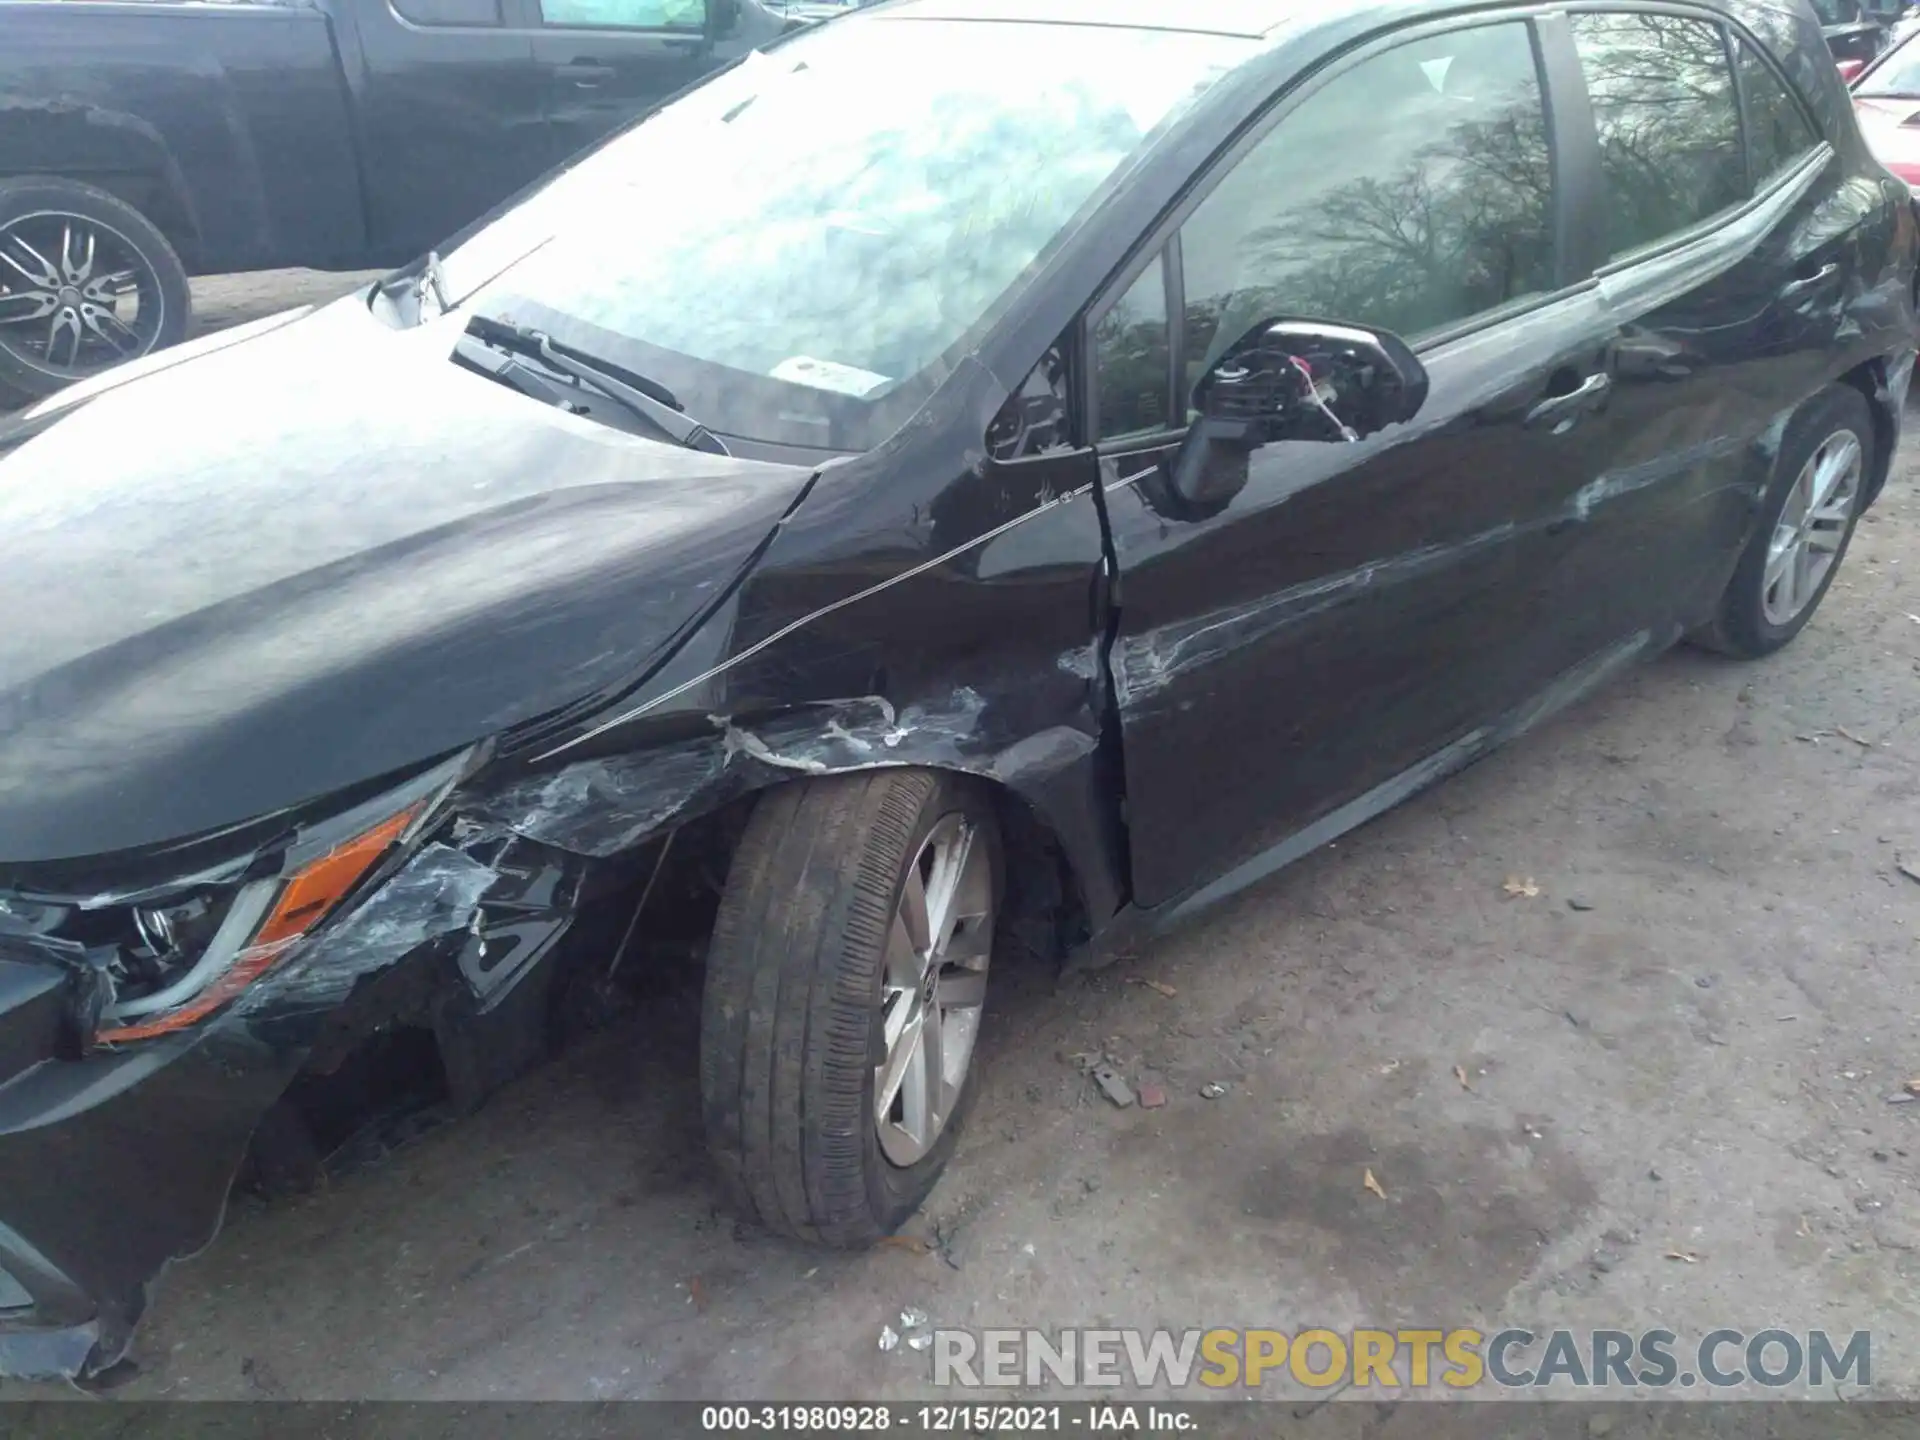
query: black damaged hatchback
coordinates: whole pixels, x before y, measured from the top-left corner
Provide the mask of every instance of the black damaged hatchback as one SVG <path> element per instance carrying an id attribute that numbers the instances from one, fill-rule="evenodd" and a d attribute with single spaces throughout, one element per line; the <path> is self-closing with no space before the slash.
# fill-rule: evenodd
<path id="1" fill-rule="evenodd" d="M 705 968 L 700 1090 L 719 1181 L 747 1217 L 796 1238 L 856 1246 L 896 1228 L 935 1185 L 971 1097 L 991 964 L 1018 949 L 1084 964 L 1192 914 L 1465 765 L 1630 662 L 1686 637 L 1744 659 L 1776 651 L 1808 623 L 1886 475 L 1914 359 L 1915 218 L 1909 195 L 1865 151 L 1811 9 L 1754 3 L 1483 5 L 1104 0 L 1095 26 L 1073 0 L 894 0 L 781 42 L 680 97 L 390 280 L 332 305 L 215 336 L 75 386 L 0 433 L 0 1370 L 84 1377 L 121 1357 L 159 1271 L 212 1237 L 237 1170 L 286 1152 L 308 1084 L 401 1027 L 431 1035 L 455 1105 L 470 1106 L 546 1052 L 562 1019 L 688 924 Z"/>

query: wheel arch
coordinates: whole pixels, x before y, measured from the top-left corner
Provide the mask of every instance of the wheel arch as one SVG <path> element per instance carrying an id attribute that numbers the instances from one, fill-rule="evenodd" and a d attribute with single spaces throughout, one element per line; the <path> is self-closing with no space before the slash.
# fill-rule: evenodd
<path id="1" fill-rule="evenodd" d="M 202 249 L 199 222 L 183 174 L 166 140 L 152 124 L 131 114 L 81 102 L 12 102 L 0 106 L 0 180 L 27 179 L 65 180 L 90 185 L 106 192 L 147 216 L 192 270 Z"/>
<path id="2" fill-rule="evenodd" d="M 455 831 L 478 845 L 506 833 L 594 859 L 626 855 L 730 807 L 749 804 L 788 784 L 879 769 L 922 768 L 961 777 L 990 796 L 1009 858 L 1011 912 L 1022 920 L 1032 946 L 1064 953 L 1116 913 L 1126 897 L 1117 836 L 1111 832 L 1109 756 L 1097 736 L 1063 724 L 1000 746 L 980 746 L 976 711 L 965 696 L 944 710 L 912 707 L 899 711 L 878 697 L 809 705 L 754 719 L 715 717 L 707 735 L 582 759 L 562 768 L 521 775 L 493 789 L 482 789 L 459 806 Z"/>
<path id="3" fill-rule="evenodd" d="M 1878 498 L 1889 475 L 1900 432 L 1900 415 L 1890 382 L 1889 361 L 1886 357 L 1874 357 L 1845 372 L 1835 382 L 1859 393 L 1867 402 L 1874 429 L 1874 459 L 1862 508 L 1870 507 Z"/>

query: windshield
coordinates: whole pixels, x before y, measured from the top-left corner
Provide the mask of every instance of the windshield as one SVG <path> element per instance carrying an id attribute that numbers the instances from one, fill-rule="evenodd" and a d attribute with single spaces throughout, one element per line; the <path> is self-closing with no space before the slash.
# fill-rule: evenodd
<path id="1" fill-rule="evenodd" d="M 1908 40 L 1886 54 L 1870 73 L 1862 77 L 1854 86 L 1855 97 L 1875 97 L 1920 98 L 1920 45 Z"/>
<path id="2" fill-rule="evenodd" d="M 1248 51 L 1247 42 L 1225 37 L 1078 26 L 893 20 L 856 14 L 757 55 L 630 130 L 447 256 L 448 291 L 482 314 L 544 328 L 660 380 L 717 431 L 773 443 L 854 449 L 878 442 L 876 406 L 924 394 L 947 370 L 941 363 L 990 320 L 1154 131 Z"/>

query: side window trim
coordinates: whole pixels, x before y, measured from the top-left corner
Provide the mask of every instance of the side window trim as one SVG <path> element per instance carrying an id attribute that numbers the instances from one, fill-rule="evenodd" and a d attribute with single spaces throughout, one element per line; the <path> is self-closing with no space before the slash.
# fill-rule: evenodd
<path id="1" fill-rule="evenodd" d="M 1167 410 L 1169 428 L 1174 431 L 1185 430 L 1187 423 L 1188 397 L 1184 392 L 1188 337 L 1188 327 L 1186 321 L 1185 270 L 1180 229 L 1176 229 L 1160 252 L 1169 330 L 1168 339 Z"/>
<path id="2" fill-rule="evenodd" d="M 1758 192 L 1760 179 L 1756 164 L 1753 123 L 1746 82 L 1739 56 L 1739 38 L 1729 26 L 1721 24 L 1723 44 L 1732 80 L 1747 190 L 1750 199 Z M 1789 96 L 1794 96 L 1793 88 L 1788 87 Z"/>
<path id="3" fill-rule="evenodd" d="M 1719 213 L 1650 245 L 1611 260 L 1596 273 L 1602 281 L 1628 270 L 1667 258 L 1677 251 L 1697 246 L 1718 232 L 1737 232 L 1760 210 L 1772 215 L 1782 196 L 1787 194 L 1788 204 L 1802 196 L 1814 177 L 1836 156 L 1831 143 L 1823 140 L 1797 164 L 1781 173 L 1764 192 L 1750 197 L 1743 205 Z"/>
<path id="4" fill-rule="evenodd" d="M 1799 164 L 1783 173 L 1778 183 L 1737 210 L 1718 215 L 1659 245 L 1614 260 L 1600 272 L 1599 283 L 1603 297 L 1612 304 L 1626 293 L 1633 293 L 1631 308 L 1639 312 L 1666 303 L 1730 268 L 1751 253 L 1802 199 L 1835 153 L 1825 141 Z"/>

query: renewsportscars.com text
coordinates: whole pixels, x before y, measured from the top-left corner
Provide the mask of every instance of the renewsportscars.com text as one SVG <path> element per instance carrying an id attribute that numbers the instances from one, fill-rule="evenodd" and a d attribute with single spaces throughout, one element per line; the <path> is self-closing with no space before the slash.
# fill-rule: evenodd
<path id="1" fill-rule="evenodd" d="M 933 1384 L 956 1387 L 1093 1387 L 1251 1389 L 1288 1380 L 1311 1389 L 1544 1389 L 1788 1388 L 1822 1392 L 1838 1382 L 1867 1387 L 1872 1377 L 1870 1333 L 1721 1328 L 1689 1340 L 1669 1330 L 1456 1329 L 1211 1329 L 1207 1330 L 1029 1329 L 935 1330 L 931 1350 Z"/>

